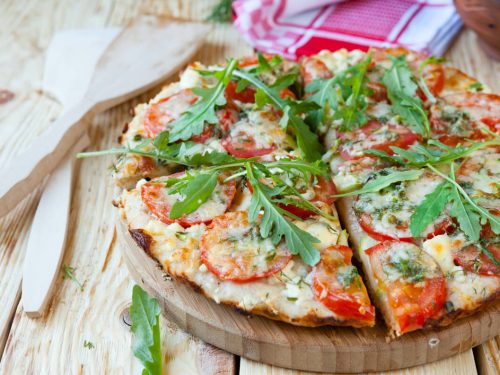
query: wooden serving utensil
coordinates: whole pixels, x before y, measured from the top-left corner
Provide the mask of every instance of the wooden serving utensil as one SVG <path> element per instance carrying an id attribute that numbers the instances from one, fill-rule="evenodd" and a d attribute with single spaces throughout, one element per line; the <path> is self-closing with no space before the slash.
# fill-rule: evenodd
<path id="1" fill-rule="evenodd" d="M 29 151 L 15 158 L 13 162 L 2 170 L 0 177 L 0 217 L 4 216 L 12 209 L 52 172 L 78 140 L 85 128 L 90 117 L 119 103 L 127 100 L 147 90 L 178 70 L 191 58 L 203 42 L 205 37 L 211 29 L 210 25 L 194 22 L 175 21 L 154 17 L 147 17 L 135 22 L 120 33 L 101 57 L 98 62 L 84 98 L 55 122 L 51 127 L 39 137 Z"/>
<path id="2" fill-rule="evenodd" d="M 75 154 L 85 148 L 91 142 L 85 132 L 65 157 L 63 162 L 52 172 L 46 184 L 34 216 L 26 248 L 23 270 L 22 289 L 22 300 L 23 310 L 29 317 L 34 318 L 43 316 L 50 302 L 58 278 L 66 244 L 66 235 L 68 230 Z M 46 52 L 43 86 L 44 93 L 49 94 L 62 104 L 63 112 L 71 108 L 80 101 L 86 91 L 94 69 L 100 57 L 120 32 L 119 28 L 104 28 L 60 31 L 54 36 Z"/>

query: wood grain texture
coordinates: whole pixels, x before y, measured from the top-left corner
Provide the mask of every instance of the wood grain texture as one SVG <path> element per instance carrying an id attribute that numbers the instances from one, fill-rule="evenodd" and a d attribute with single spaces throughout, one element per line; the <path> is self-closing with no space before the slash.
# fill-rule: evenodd
<path id="1" fill-rule="evenodd" d="M 449 358 L 440 361 L 425 365 L 413 367 L 405 370 L 388 371 L 383 373 L 385 375 L 423 375 L 436 374 L 443 375 L 447 374 L 460 375 L 473 375 L 477 373 L 472 353 L 470 350 Z M 264 366 L 257 362 L 242 358 L 240 364 L 240 375 L 326 375 L 326 373 L 316 373 L 290 370 L 272 366 Z"/>
<path id="2" fill-rule="evenodd" d="M 22 316 L 19 301 L 21 272 L 27 236 L 39 191 L 34 191 L 11 213 L 0 221 L 0 299 L 2 306 L 0 315 L 0 373 L 42 373 L 51 369 L 53 374 L 58 374 L 64 362 L 64 373 L 130 373 L 137 368 L 128 345 L 131 336 L 123 327 L 118 316 L 130 301 L 130 279 L 115 245 L 109 246 L 113 238 L 107 224 L 112 223 L 114 210 L 109 204 L 111 187 L 106 169 L 113 158 L 85 160 L 79 172 L 78 195 L 74 197 L 71 214 L 72 222 L 87 230 L 71 230 L 71 239 L 64 263 L 77 267 L 77 278 L 87 281 L 83 295 L 71 281 L 59 281 L 57 295 L 48 318 L 50 324 L 44 328 L 45 321 L 33 322 Z M 121 0 L 26 1 L 2 0 L 0 4 L 0 89 L 14 93 L 14 98 L 0 105 L 0 168 L 27 148 L 60 113 L 60 105 L 40 92 L 45 49 L 55 31 L 69 28 L 123 26 L 139 15 L 153 14 L 200 20 L 206 17 L 217 0 Z M 232 373 L 234 369 L 231 357 L 224 356 L 208 361 L 206 353 L 213 349 L 172 327 L 164 340 L 167 359 L 173 374 L 182 373 L 183 368 L 195 368 L 198 373 Z M 453 64 L 488 84 L 496 91 L 500 92 L 500 64 L 489 60 L 479 48 L 475 36 L 469 31 L 462 33 L 448 55 Z M 158 90 L 158 86 L 145 94 L 99 116 L 93 121 L 92 148 L 97 149 L 113 145 L 121 127 L 129 120 L 128 111 L 135 104 L 150 99 Z M 196 58 L 208 63 L 220 62 L 227 56 L 242 56 L 251 50 L 231 27 L 219 26 L 209 36 L 209 41 Z M 417 374 L 475 373 L 472 352 L 468 351 L 458 356 L 420 368 L 393 372 L 393 374 Z M 478 347 L 491 355 L 489 359 L 475 350 L 478 367 L 487 374 L 499 373 L 498 338 Z M 242 374 L 275 374 L 298 375 L 298 373 L 241 359 L 240 370 Z M 93 351 L 82 347 L 85 339 L 92 341 L 96 347 Z M 15 320 L 11 330 L 10 322 L 15 311 Z M 103 205 L 104 212 L 95 208 L 97 204 Z M 9 334 L 7 349 L 2 350 Z M 166 327 L 167 321 L 162 319 L 162 327 Z M 439 367 L 445 361 L 449 367 Z M 201 365 L 212 363 L 205 368 Z"/>
<path id="3" fill-rule="evenodd" d="M 4 167 L 0 175 L 0 217 L 6 214 L 49 174 L 54 170 L 86 129 L 88 121 L 93 115 L 134 97 L 170 77 L 189 62 L 204 40 L 205 35 L 210 31 L 211 26 L 200 22 L 179 21 L 160 17 L 149 16 L 137 19 L 121 31 L 98 60 L 86 93 L 77 104 L 58 118 L 50 129 L 42 134 L 35 145 Z M 168 39 L 172 40 L 162 48 L 156 47 Z"/>
<path id="4" fill-rule="evenodd" d="M 189 285 L 167 278 L 160 265 L 138 246 L 129 234 L 127 224 L 119 218 L 118 239 L 128 268 L 134 279 L 159 300 L 167 317 L 183 329 L 220 348 L 253 360 L 287 368 L 310 371 L 353 373 L 394 370 L 429 363 L 452 356 L 484 342 L 500 333 L 500 303 L 494 305 L 473 316 L 459 320 L 447 327 L 426 332 L 420 331 L 409 333 L 395 340 L 387 340 L 387 327 L 380 323 L 374 328 L 355 329 L 340 327 L 322 327 L 314 329 L 296 326 L 256 316 L 248 317 L 239 313 L 229 306 L 218 304 L 204 297 L 195 291 Z"/>

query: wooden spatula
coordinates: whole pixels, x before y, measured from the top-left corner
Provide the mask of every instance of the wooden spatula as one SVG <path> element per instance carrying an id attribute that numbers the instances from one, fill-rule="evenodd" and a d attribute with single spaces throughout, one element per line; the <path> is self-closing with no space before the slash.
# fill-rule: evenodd
<path id="1" fill-rule="evenodd" d="M 202 23 L 175 21 L 150 17 L 136 22 L 121 32 L 99 60 L 85 96 L 79 103 L 55 122 L 48 131 L 44 132 L 27 152 L 14 159 L 10 165 L 2 169 L 0 176 L 0 218 L 9 212 L 19 201 L 30 193 L 59 164 L 81 135 L 90 116 L 135 96 L 158 83 L 181 68 L 195 53 L 210 30 L 210 26 Z"/>
<path id="2" fill-rule="evenodd" d="M 30 317 L 36 318 L 44 315 L 49 303 L 56 283 L 66 244 L 66 236 L 68 229 L 75 153 L 88 146 L 89 140 L 85 132 L 76 145 L 52 173 L 41 196 L 33 221 L 28 240 L 23 270 L 22 291 L 22 303 L 24 312 Z M 54 36 L 46 52 L 43 86 L 44 93 L 51 95 L 62 104 L 64 112 L 79 102 L 86 91 L 97 61 L 120 31 L 117 27 L 103 29 L 86 29 L 61 31 Z"/>

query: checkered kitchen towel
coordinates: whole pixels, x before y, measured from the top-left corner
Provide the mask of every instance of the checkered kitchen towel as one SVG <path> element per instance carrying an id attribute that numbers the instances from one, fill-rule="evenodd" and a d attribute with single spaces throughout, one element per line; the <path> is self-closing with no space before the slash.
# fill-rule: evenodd
<path id="1" fill-rule="evenodd" d="M 436 55 L 442 55 L 462 24 L 451 0 L 313 0 L 238 0 L 233 3 L 235 15 L 235 25 L 254 48 L 264 52 L 281 54 L 289 58 L 295 59 L 300 56 L 314 54 L 323 49 L 334 50 L 340 48 L 367 50 L 370 46 L 379 47 L 392 47 L 399 46 Z"/>

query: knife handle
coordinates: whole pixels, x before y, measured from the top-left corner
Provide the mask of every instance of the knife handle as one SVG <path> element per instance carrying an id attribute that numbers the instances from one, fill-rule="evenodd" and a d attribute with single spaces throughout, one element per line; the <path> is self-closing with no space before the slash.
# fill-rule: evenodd
<path id="1" fill-rule="evenodd" d="M 52 124 L 50 128 L 34 141 L 33 145 L 29 147 L 28 151 L 14 158 L 11 163 L 2 169 L 0 176 L 0 217 L 4 216 L 14 208 L 20 201 L 31 193 L 36 187 L 40 185 L 43 179 L 53 171 L 78 140 L 88 123 L 87 119 L 91 118 L 97 106 L 91 101 L 85 99 L 68 111 Z"/>

